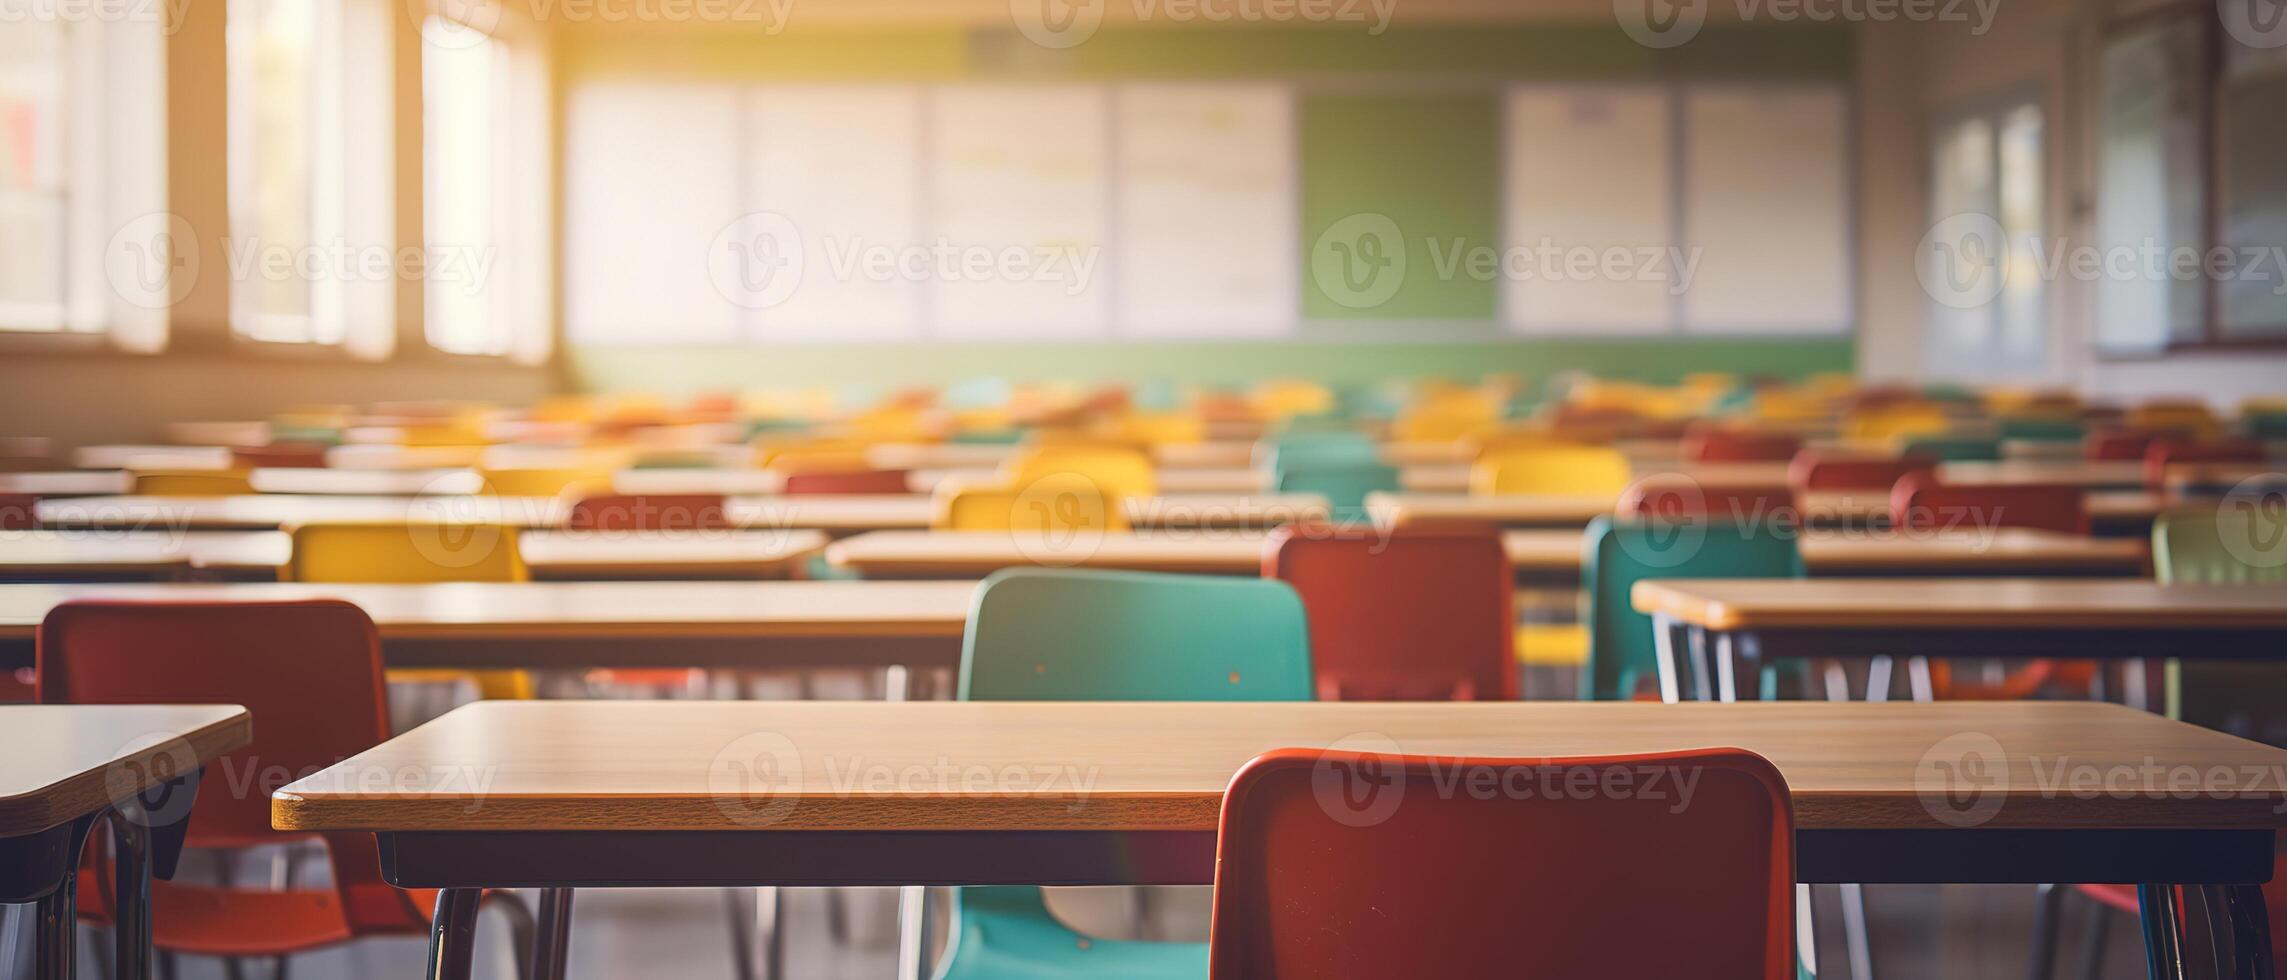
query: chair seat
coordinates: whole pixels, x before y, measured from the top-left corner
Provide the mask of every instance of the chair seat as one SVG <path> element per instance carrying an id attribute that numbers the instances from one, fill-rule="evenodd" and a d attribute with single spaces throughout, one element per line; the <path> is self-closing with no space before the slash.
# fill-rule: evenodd
<path id="1" fill-rule="evenodd" d="M 481 698 L 500 700 L 529 700 L 535 698 L 535 688 L 530 675 L 522 671 L 466 671 L 443 669 L 393 669 L 385 672 L 387 682 L 405 684 L 451 684 L 467 680 L 475 686 Z"/>
<path id="2" fill-rule="evenodd" d="M 1122 980 L 1204 980 L 1208 973 L 1209 947 L 1203 943 L 1155 942 L 1098 939 L 1075 933 L 1050 918 L 993 916 L 987 922 L 968 921 L 936 980 L 1088 980 L 1110 977 Z"/>
<path id="3" fill-rule="evenodd" d="M 1515 644 L 1519 662 L 1529 666 L 1554 667 L 1579 667 L 1587 662 L 1590 638 L 1584 624 L 1529 624 L 1517 627 Z"/>
<path id="4" fill-rule="evenodd" d="M 312 951 L 365 935 L 421 935 L 427 932 L 437 893 L 432 890 L 401 891 L 380 882 L 352 888 L 348 912 L 332 888 L 265 891 L 155 881 L 152 885 L 151 912 L 154 948 L 205 956 L 280 956 Z M 84 887 L 77 893 L 81 918 L 95 925 L 108 925 L 111 915 L 104 888 Z"/>
<path id="5" fill-rule="evenodd" d="M 2121 884 L 2078 884 L 2073 887 L 2087 897 L 2113 909 L 2133 913 L 2139 912 L 2140 905 L 2136 886 Z"/>

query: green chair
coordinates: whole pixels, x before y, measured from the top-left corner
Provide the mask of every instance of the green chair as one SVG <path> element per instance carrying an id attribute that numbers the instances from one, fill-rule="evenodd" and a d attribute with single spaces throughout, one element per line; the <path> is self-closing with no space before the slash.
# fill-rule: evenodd
<path id="1" fill-rule="evenodd" d="M 1377 461 L 1330 462 L 1300 462 L 1278 467 L 1273 486 L 1280 493 L 1316 494 L 1329 500 L 1331 520 L 1339 524 L 1361 523 L 1369 519 L 1365 506 L 1366 495 L 1378 492 L 1396 492 L 1399 488 L 1399 470 Z"/>
<path id="2" fill-rule="evenodd" d="M 2163 583 L 2287 583 L 2287 515 L 2255 506 L 2262 501 L 2226 499 L 2215 506 L 2169 511 L 2155 522 L 2152 548 L 2158 580 Z M 2287 719 L 2278 706 L 2287 702 L 2286 673 L 2273 664 L 2170 660 L 2167 666 L 2167 713 L 2171 717 L 2271 744 L 2287 744 L 2287 734 L 2276 719 Z"/>
<path id="3" fill-rule="evenodd" d="M 1256 468 L 1276 471 L 1293 464 L 1371 463 L 1380 461 L 1380 449 L 1372 439 L 1363 433 L 1352 430 L 1290 432 L 1258 442 L 1252 462 Z"/>
<path id="4" fill-rule="evenodd" d="M 2018 440 L 2064 442 L 2078 442 L 2086 435 L 2085 425 L 2075 419 L 2040 417 L 2026 417 L 2002 418 L 1999 422 L 1999 437 L 2004 440 Z"/>
<path id="5" fill-rule="evenodd" d="M 1635 520 L 1618 521 L 1606 515 L 1591 522 L 1586 533 L 1583 573 L 1589 641 L 1588 669 L 1581 674 L 1583 700 L 1624 700 L 1632 698 L 1640 680 L 1657 672 L 1657 651 L 1652 618 L 1633 609 L 1629 595 L 1637 581 L 1652 578 L 1783 578 L 1803 576 L 1803 565 L 1790 529 L 1723 522 L 1683 524 Z M 1776 674 L 1766 667 L 1762 680 L 1767 692 Z"/>
<path id="6" fill-rule="evenodd" d="M 2287 412 L 2261 410 L 2247 412 L 2241 424 L 2245 435 L 2251 438 L 2266 440 L 2276 440 L 2287 439 Z"/>
<path id="7" fill-rule="evenodd" d="M 1019 567 L 995 572 L 980 584 L 967 625 L 958 692 L 962 700 L 1308 701 L 1314 694 L 1302 600 L 1289 585 L 1278 580 Z M 955 892 L 951 941 L 936 980 L 1051 980 L 1108 977 L 1136 980 L 1207 976 L 1207 945 L 1086 938 L 1051 917 L 1038 887 L 962 887 Z"/>
<path id="8" fill-rule="evenodd" d="M 2000 440 L 1989 438 L 1936 436 L 1912 439 L 1903 444 L 1903 455 L 1925 456 L 1945 461 L 1997 461 L 2002 458 Z"/>

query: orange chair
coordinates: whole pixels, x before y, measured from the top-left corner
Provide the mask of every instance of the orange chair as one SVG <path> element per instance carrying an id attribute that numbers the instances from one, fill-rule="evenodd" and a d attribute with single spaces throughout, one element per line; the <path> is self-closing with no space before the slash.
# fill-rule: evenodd
<path id="1" fill-rule="evenodd" d="M 2164 488 L 2169 465 L 2192 463 L 2261 463 L 2266 458 L 2266 449 L 2262 442 L 2251 439 L 2238 439 L 2197 442 L 2163 438 L 2151 442 L 2143 458 L 2145 484 L 2155 490 Z"/>
<path id="2" fill-rule="evenodd" d="M 1273 533 L 1264 558 L 1264 576 L 1288 582 L 1302 596 L 1307 613 L 1316 692 L 1319 700 L 1504 700 L 1518 697 L 1512 569 L 1498 532 L 1493 527 L 1418 525 L 1392 530 L 1349 524 L 1312 523 L 1282 527 Z"/>
<path id="3" fill-rule="evenodd" d="M 1888 490 L 1908 474 L 1935 470 L 1937 460 L 1918 456 L 1876 457 L 1854 456 L 1835 456 L 1813 451 L 1804 451 L 1796 455 L 1789 465 L 1788 478 L 1790 485 L 1798 491 L 1819 491 Z"/>
<path id="4" fill-rule="evenodd" d="M 187 847 L 237 849 L 312 839 L 271 829 L 270 789 L 375 745 L 390 736 L 378 634 L 361 609 L 337 599 L 283 602 L 162 602 L 68 601 L 51 610 L 39 628 L 36 640 L 40 702 L 92 704 L 229 703 L 245 705 L 258 720 L 253 741 L 206 770 L 190 816 Z M 421 937 L 429 930 L 435 890 L 401 890 L 382 881 L 375 842 L 368 833 L 319 834 L 330 862 L 332 885 L 322 889 L 256 890 L 154 881 L 151 908 L 153 943 L 158 950 L 214 957 L 286 957 L 367 936 Z M 531 947 L 531 916 L 508 892 L 485 896 L 511 915 L 520 964 Z M 106 923 L 112 912 L 105 888 L 79 892 L 82 917 Z"/>
<path id="5" fill-rule="evenodd" d="M 2089 461 L 2138 461 L 2144 459 L 2150 447 L 2157 437 L 2151 432 L 2135 430 L 2110 430 L 2089 433 L 2083 440 L 2084 454 Z"/>
<path id="6" fill-rule="evenodd" d="M 614 532 L 656 531 L 723 530 L 734 526 L 727 512 L 725 496 L 720 494 L 611 494 L 587 494 L 574 500 L 567 519 L 567 526 L 574 530 Z"/>
<path id="7" fill-rule="evenodd" d="M 1790 978 L 1796 976 L 1794 831 L 1788 787 L 1770 762 L 1737 748 L 1591 758 L 1483 759 L 1381 755 L 1314 749 L 1280 749 L 1255 758 L 1235 774 L 1223 800 L 1216 867 L 1209 975 L 1212 980 L 1310 980 L 1333 977 L 1488 977 L 1520 975 L 1520 956 L 1530 957 L 1530 976 Z M 1649 786 L 1649 774 L 1697 782 L 1688 802 L 1669 792 L 1568 792 L 1563 786 Z M 1451 792 L 1450 786 L 1503 786 L 1491 793 Z"/>
<path id="8" fill-rule="evenodd" d="M 2070 485 L 1942 485 L 1933 472 L 1910 473 L 1895 483 L 1891 498 L 1892 526 L 1907 529 L 1931 529 L 1968 523 L 1976 526 L 2029 528 L 2078 535 L 2092 533 L 2084 489 Z"/>
<path id="9" fill-rule="evenodd" d="M 782 491 L 786 495 L 816 494 L 905 494 L 911 492 L 909 470 L 895 469 L 891 470 L 863 470 L 843 472 L 795 472 L 786 476 Z"/>
<path id="10" fill-rule="evenodd" d="M 234 447 L 231 451 L 234 467 L 247 469 L 260 468 L 323 468 L 328 466 L 327 446 L 321 443 L 301 442 L 275 442 L 267 445 Z"/>
<path id="11" fill-rule="evenodd" d="M 1797 518 L 1792 489 L 1782 484 L 1703 483 L 1680 475 L 1657 475 L 1637 481 L 1624 491 L 1616 508 L 1618 516 L 1666 519 L 1703 518 L 1748 524 L 1760 521 L 1793 523 Z"/>
<path id="12" fill-rule="evenodd" d="M 1788 462 L 1802 449 L 1803 438 L 1792 434 L 1773 432 L 1743 431 L 1712 431 L 1690 435 L 1681 446 L 1684 460 L 1701 463 L 1720 462 Z"/>
<path id="13" fill-rule="evenodd" d="M 0 531 L 32 530 L 38 528 L 37 507 L 39 497 L 33 494 L 7 493 L 0 495 Z"/>

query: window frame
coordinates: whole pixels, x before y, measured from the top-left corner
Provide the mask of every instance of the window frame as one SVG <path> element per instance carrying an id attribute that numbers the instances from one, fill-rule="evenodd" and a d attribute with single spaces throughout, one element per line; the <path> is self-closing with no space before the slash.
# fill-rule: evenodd
<path id="1" fill-rule="evenodd" d="M 2037 162 L 2039 219 L 2032 235 L 2051 242 L 2057 224 L 2054 203 L 2054 143 L 2057 130 L 2046 91 L 2039 86 L 2017 85 L 1952 102 L 1931 113 L 1924 128 L 1923 160 L 1930 177 L 1924 198 L 1924 223 L 1932 227 L 1952 215 L 1940 212 L 1938 174 L 1939 137 L 1966 122 L 1983 121 L 1989 126 L 1992 193 L 1982 212 L 2007 230 L 2003 212 L 2005 137 L 2010 116 L 2027 107 L 2040 113 L 2040 142 Z M 1925 307 L 1924 370 L 1930 374 L 1968 381 L 2000 381 L 2045 375 L 2053 367 L 2060 344 L 2056 333 L 2057 282 L 2040 282 L 2038 318 L 2040 347 L 2018 359 L 2007 359 L 2001 339 L 2006 329 L 2000 318 L 2006 297 L 1998 294 L 1985 305 L 1997 312 L 1986 343 L 1974 350 L 1941 346 L 1932 315 L 1939 305 L 1933 296 Z M 1963 357 L 1976 358 L 1976 370 L 1961 370 Z"/>

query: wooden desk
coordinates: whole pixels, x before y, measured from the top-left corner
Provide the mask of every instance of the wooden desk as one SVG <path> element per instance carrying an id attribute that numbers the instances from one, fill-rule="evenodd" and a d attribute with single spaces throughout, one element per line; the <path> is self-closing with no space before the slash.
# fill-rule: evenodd
<path id="1" fill-rule="evenodd" d="M 1370 493 L 1366 499 L 1367 510 L 1376 520 L 1397 523 L 1419 520 L 1460 520 L 1490 522 L 1506 527 L 1575 527 L 1612 512 L 1618 498 L 1547 495 L 1472 495 L 1465 493 L 1401 493 Z M 1844 525 L 1864 526 L 1886 523 L 1891 500 L 1887 493 L 1872 491 L 1821 492 L 1797 495 L 1797 507 L 1813 526 Z M 2086 498 L 2091 520 L 2099 533 L 2142 533 L 2169 504 L 2165 496 L 2145 491 L 2091 491 Z"/>
<path id="2" fill-rule="evenodd" d="M 198 446 L 155 444 L 84 445 L 73 453 L 73 464 L 76 468 L 95 470 L 158 469 L 227 469 L 232 465 L 233 457 L 228 446 Z"/>
<path id="3" fill-rule="evenodd" d="M 201 532 L 175 533 L 151 531 L 96 532 L 35 530 L 0 532 L 0 580 L 39 581 L 160 580 L 186 577 L 203 563 L 226 569 L 242 569 L 253 566 L 272 572 L 284 562 L 291 543 L 275 532 Z"/>
<path id="4" fill-rule="evenodd" d="M 48 497 L 114 495 L 127 493 L 132 487 L 132 477 L 124 471 L 87 470 L 77 471 L 0 473 L 0 494 L 27 494 Z"/>
<path id="5" fill-rule="evenodd" d="M 1206 574 L 1259 574 L 1269 530 L 1233 529 L 1213 531 L 1142 531 L 1071 535 L 997 531 L 881 531 L 857 535 L 828 545 L 825 554 L 828 563 L 863 573 L 869 578 L 978 578 L 1001 568 L 1035 566 L 1109 568 Z"/>
<path id="6" fill-rule="evenodd" d="M 1971 531 L 1898 532 L 1885 530 L 1807 530 L 1797 540 L 1808 573 L 1819 577 L 1931 575 L 2144 577 L 2149 575 L 2149 547 L 2143 540 L 2067 535 L 2030 529 L 2004 528 L 1982 533 Z M 1504 543 L 1521 579 L 1530 575 L 1545 582 L 1578 582 L 1583 558 L 1583 535 L 1568 529 L 1525 529 L 1504 532 Z"/>
<path id="7" fill-rule="evenodd" d="M 2162 585 L 2148 581 L 1922 578 L 1827 580 L 1649 580 L 1635 585 L 1633 606 L 1655 617 L 1664 697 L 1680 698 L 1684 677 L 1691 676 L 1695 690 L 1729 690 L 1729 679 L 1755 669 L 1756 661 L 1787 657 L 1868 658 L 2026 658 L 2129 659 L 2149 657 L 2274 661 L 2287 656 L 2287 588 L 2276 585 Z M 1677 627 L 1692 633 L 1693 664 L 1680 658 L 1671 638 Z"/>
<path id="8" fill-rule="evenodd" d="M 2144 486 L 2143 464 L 2139 461 L 2105 461 L 2013 459 L 1995 462 L 1959 461 L 1942 464 L 1939 473 L 1945 483 L 1979 485 L 2002 484 L 2054 484 L 2075 486 L 2090 490 L 2139 489 Z"/>
<path id="9" fill-rule="evenodd" d="M 130 585 L 0 585 L 0 667 L 30 666 L 34 632 L 50 608 L 69 599 L 273 600 L 333 597 L 356 603 L 377 622 L 389 666 L 489 669 L 548 669 L 594 667 L 737 667 L 956 666 L 974 582 L 563 582 L 333 585 L 290 583 Z"/>
<path id="10" fill-rule="evenodd" d="M 114 899 L 114 976 L 139 980 L 150 976 L 150 883 L 153 877 L 172 878 L 203 766 L 251 741 L 249 712 L 235 705 L 44 705 L 0 707 L 0 793 L 0 903 L 37 902 L 34 977 L 71 978 L 76 945 L 78 854 L 98 821 L 112 827 L 112 880 L 104 885 Z"/>
<path id="11" fill-rule="evenodd" d="M 567 512 L 563 504 L 553 498 L 452 495 L 414 496 L 261 494 L 209 497 L 111 496 L 40 501 L 38 515 L 44 526 L 65 528 L 204 530 L 247 529 L 267 530 L 297 524 L 333 522 L 419 522 L 492 523 L 531 527 L 561 525 Z"/>
<path id="12" fill-rule="evenodd" d="M 0 532 L 0 579 L 43 581 L 152 580 L 184 577 L 192 571 L 230 579 L 272 579 L 291 560 L 291 539 L 281 531 L 44 531 Z M 536 579 L 656 579 L 783 578 L 828 542 L 817 530 L 763 529 L 721 531 L 601 532 L 537 529 L 524 531 L 519 546 Z"/>
<path id="13" fill-rule="evenodd" d="M 439 469 L 351 469 L 311 468 L 262 468 L 251 471 L 249 479 L 254 491 L 267 494 L 340 495 L 359 496 L 470 495 L 482 492 L 482 481 L 473 470 L 449 468 Z"/>
<path id="14" fill-rule="evenodd" d="M 429 977 L 467 977 L 476 891 L 483 886 L 544 887 L 985 884 L 1200 884 L 1212 881 L 1221 794 L 1240 765 L 1270 748 L 1355 745 L 1363 731 L 1410 754 L 1538 758 L 1738 745 L 1772 760 L 1792 792 L 1798 879 L 1805 882 L 1983 882 L 2128 881 L 2213 887 L 2218 928 L 2267 929 L 2254 885 L 2270 878 L 2274 831 L 2287 821 L 2287 752 L 2115 706 L 2079 703 L 1949 704 L 1322 703 L 728 702 L 537 702 L 472 704 L 275 793 L 272 819 L 281 830 L 376 832 L 386 876 L 398 886 L 453 888 L 439 903 Z M 2126 780 L 2101 797 L 2060 791 L 2043 775 L 2066 762 Z M 483 791 L 434 779 L 376 789 L 347 777 L 375 772 L 490 774 Z M 1966 761 L 1982 776 L 1964 810 L 1943 776 Z M 2186 770 L 2214 778 L 2188 793 L 2170 778 Z"/>

